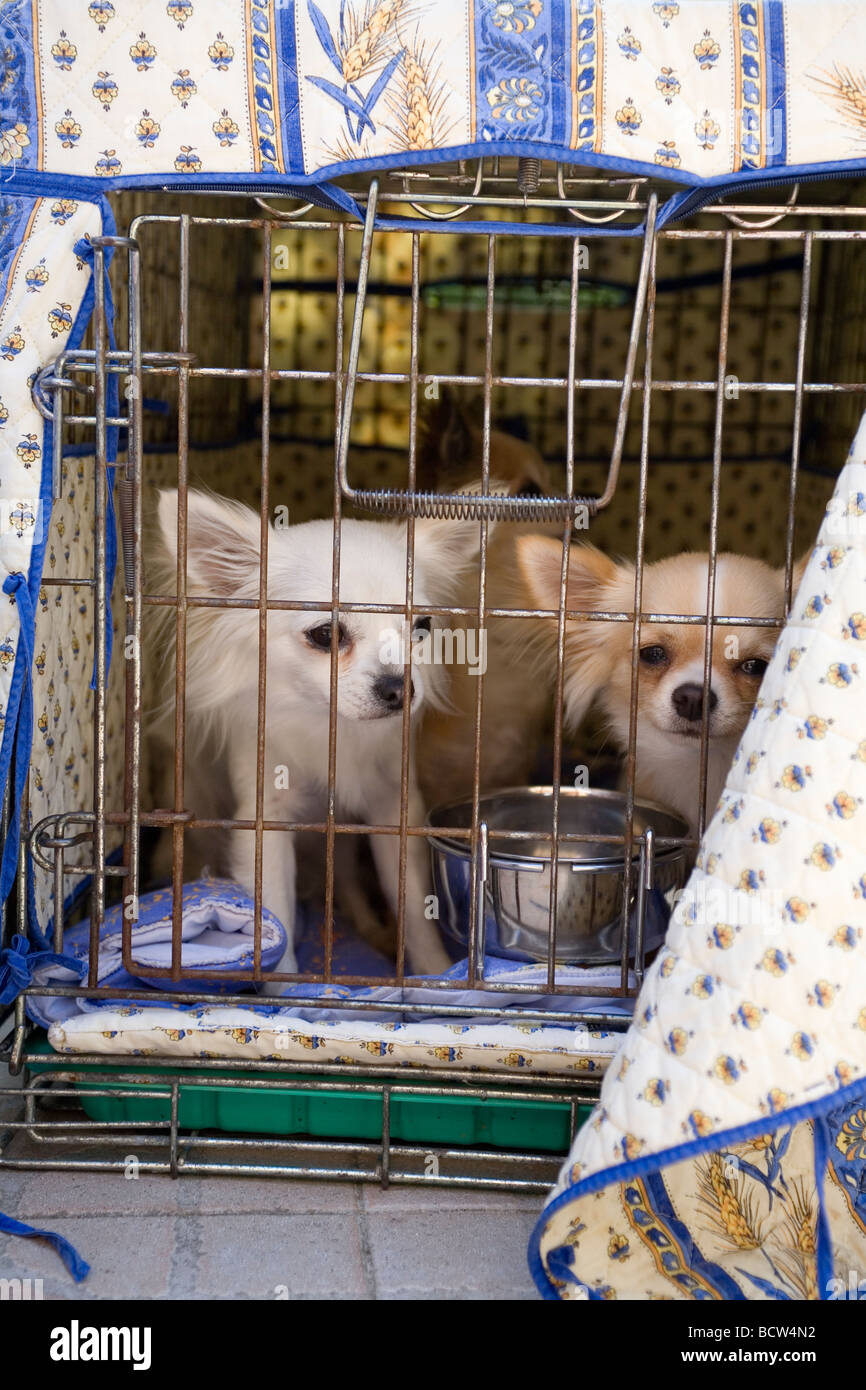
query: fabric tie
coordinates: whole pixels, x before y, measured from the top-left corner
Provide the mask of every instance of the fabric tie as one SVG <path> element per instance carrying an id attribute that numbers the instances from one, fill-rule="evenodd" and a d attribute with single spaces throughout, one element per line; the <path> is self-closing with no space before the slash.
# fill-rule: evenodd
<path id="1" fill-rule="evenodd" d="M 115 469 L 109 465 L 116 463 L 119 440 L 119 429 L 115 424 L 106 428 L 107 489 L 105 552 L 106 591 L 108 598 L 106 611 L 105 648 L 105 681 L 107 686 L 113 646 L 113 616 L 111 602 L 117 559 L 117 541 L 114 496 Z M 108 273 L 112 250 L 107 247 L 104 258 L 104 294 L 105 320 L 109 350 L 115 352 L 114 315 L 113 298 Z M 106 415 L 116 419 L 119 412 L 119 380 L 115 372 L 109 370 L 106 374 L 105 395 Z M 88 266 L 95 278 L 95 259 L 94 248 L 89 239 L 84 237 L 74 244 L 74 251 L 78 258 Z M 94 650 L 94 662 L 90 688 L 96 691 L 98 656 Z"/>
<path id="2" fill-rule="evenodd" d="M 76 1282 L 81 1282 L 89 1272 L 90 1266 L 69 1241 L 57 1233 L 45 1229 L 32 1227 L 0 1212 L 0 1233 L 18 1236 L 44 1239 L 59 1255 L 68 1271 Z"/>
<path id="3" fill-rule="evenodd" d="M 58 965 L 73 971 L 80 977 L 84 975 L 86 967 L 83 961 L 48 950 L 31 951 L 29 941 L 21 935 L 14 935 L 10 948 L 0 950 L 0 1005 L 11 1003 L 20 993 L 32 983 L 34 970 L 43 965 Z"/>
<path id="4" fill-rule="evenodd" d="M 20 706 L 12 753 L 13 758 L 11 812 L 0 868 L 0 901 L 5 901 L 15 877 L 20 839 L 20 815 L 17 814 L 29 769 L 29 761 L 33 729 L 33 699 L 32 684 L 34 612 L 26 577 L 22 572 L 7 575 L 3 583 L 3 592 L 12 597 L 18 609 L 19 623 L 19 648 L 16 658 L 22 672 L 22 684 Z"/>
<path id="5" fill-rule="evenodd" d="M 573 1270 L 574 1254 L 574 1248 L 570 1245 L 563 1245 L 549 1252 L 546 1258 L 547 1266 L 552 1279 L 558 1280 L 564 1283 L 571 1283 L 583 1288 L 582 1281 L 578 1279 Z"/>

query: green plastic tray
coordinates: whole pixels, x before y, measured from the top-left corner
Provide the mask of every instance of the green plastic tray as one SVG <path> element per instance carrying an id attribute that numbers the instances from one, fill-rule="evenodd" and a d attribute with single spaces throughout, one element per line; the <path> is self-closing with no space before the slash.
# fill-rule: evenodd
<path id="1" fill-rule="evenodd" d="M 27 1050 L 45 1055 L 45 1063 L 29 1063 L 33 1074 L 53 1070 L 95 1071 L 110 1074 L 147 1073 L 151 1079 L 140 1082 L 142 1090 L 154 1089 L 157 1077 L 180 1077 L 178 1122 L 181 1129 L 364 1140 L 376 1140 L 382 1133 L 382 1096 L 375 1093 L 299 1090 L 292 1082 L 311 1080 L 309 1074 L 280 1076 L 280 1085 L 267 1091 L 219 1085 L 220 1079 L 275 1080 L 274 1074 L 227 1069 L 206 1072 L 213 1085 L 183 1085 L 190 1070 L 155 1065 L 81 1066 L 71 1058 L 53 1052 L 46 1040 L 33 1040 Z M 569 1148 L 571 1105 L 566 1091 L 561 1102 L 533 1100 L 531 1096 L 515 1093 L 513 1099 L 483 1099 L 462 1095 L 456 1085 L 453 1095 L 391 1095 L 390 1128 L 392 1140 L 415 1144 L 454 1145 L 564 1154 Z M 108 1097 L 91 1095 L 93 1089 L 104 1089 L 105 1082 L 76 1083 L 86 1115 L 93 1120 L 129 1123 L 170 1120 L 170 1098 L 142 1096 Z M 581 1126 L 591 1113 L 590 1105 L 579 1104 L 577 1120 Z M 442 1084 L 406 1076 L 402 1083 L 417 1086 Z M 343 1075 L 330 1073 L 321 1078 L 330 1082 L 344 1080 Z M 122 1082 L 123 1089 L 133 1089 L 138 1082 Z M 546 1091 L 557 1093 L 555 1085 L 544 1086 Z"/>

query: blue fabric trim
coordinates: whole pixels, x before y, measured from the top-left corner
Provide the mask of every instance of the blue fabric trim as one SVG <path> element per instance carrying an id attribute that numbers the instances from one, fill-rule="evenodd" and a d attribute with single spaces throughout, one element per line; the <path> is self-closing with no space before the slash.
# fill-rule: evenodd
<path id="1" fill-rule="evenodd" d="M 545 1226 L 550 1217 L 569 1203 L 631 1178 L 641 1178 L 660 1173 L 663 1168 L 684 1160 L 723 1150 L 733 1144 L 817 1117 L 827 1115 L 834 1106 L 844 1104 L 849 1099 L 855 1102 L 866 1094 L 866 1078 L 862 1078 L 825 1096 L 776 1113 L 770 1118 L 762 1116 L 748 1123 L 626 1162 L 602 1169 L 569 1186 L 545 1206 L 530 1237 L 528 1256 L 530 1272 L 542 1296 L 558 1298 L 558 1293 L 549 1278 L 540 1254 L 540 1244 Z"/>
<path id="2" fill-rule="evenodd" d="M 855 1221 L 862 1229 L 866 1230 L 866 1152 L 861 1152 L 860 1147 L 846 1142 L 842 1147 L 838 1142 L 840 1134 L 851 1116 L 851 1107 L 843 1103 L 827 1113 L 825 1119 L 828 1151 L 832 1156 L 832 1168 L 835 1180 L 845 1195 Z"/>
<path id="3" fill-rule="evenodd" d="M 111 468 L 107 468 L 106 526 L 106 585 L 107 597 L 105 659 L 105 682 L 107 688 L 113 645 L 113 619 L 111 601 L 117 562 L 117 541 L 114 491 L 115 471 Z M 108 272 L 115 248 L 104 248 L 104 294 L 105 316 L 109 348 L 112 352 L 116 346 L 114 327 L 114 308 L 112 291 Z M 108 372 L 106 384 L 106 416 L 117 418 L 119 411 L 119 379 L 117 374 Z M 119 435 L 119 426 L 108 426 L 106 430 L 106 457 L 109 464 L 116 463 Z M 92 245 L 85 237 L 75 244 L 74 249 L 79 258 L 91 267 L 91 275 L 95 274 L 95 254 Z M 103 235 L 111 236 L 116 234 L 116 226 L 111 209 L 106 203 L 103 213 Z M 97 690 L 97 653 L 95 652 L 90 688 Z"/>
<path id="4" fill-rule="evenodd" d="M 571 105 L 572 98 L 570 76 L 571 30 L 573 7 L 571 3 L 553 3 L 551 7 L 551 63 L 552 99 L 551 106 L 553 139 L 564 146 L 570 136 Z"/>
<path id="5" fill-rule="evenodd" d="M 0 951 L 0 1006 L 13 1002 L 21 992 L 31 986 L 34 969 L 46 965 L 58 965 L 77 973 L 82 979 L 87 969 L 84 961 L 45 949 L 31 952 L 29 939 L 19 934 L 12 936 L 11 946 Z"/>
<path id="6" fill-rule="evenodd" d="M 774 185 L 785 187 L 791 184 L 831 179 L 839 175 L 862 175 L 866 164 L 859 160 L 833 162 L 820 166 L 809 165 L 787 166 L 768 175 L 760 171 L 744 171 L 735 175 L 724 175 L 705 180 L 702 184 L 676 194 L 660 208 L 657 224 L 658 228 L 688 216 L 696 209 L 710 204 L 726 196 L 733 197 L 739 193 Z"/>
<path id="7" fill-rule="evenodd" d="M 41 162 L 42 135 L 36 99 L 35 64 L 35 46 L 33 41 L 32 20 L 33 7 L 29 0 L 9 0 L 0 13 L 0 40 L 4 54 L 9 54 L 9 60 L 4 63 L 4 80 L 0 90 L 0 126 L 7 129 L 22 121 L 33 134 L 32 144 L 26 148 L 22 164 Z M 0 182 L 6 183 L 9 176 L 2 175 Z"/>
<path id="8" fill-rule="evenodd" d="M 670 1228 L 688 1256 L 691 1267 L 701 1276 L 721 1288 L 730 1301 L 743 1301 L 746 1297 L 739 1288 L 734 1279 L 715 1263 L 704 1258 L 699 1248 L 694 1242 L 690 1231 L 676 1213 L 660 1173 L 653 1173 L 646 1178 L 645 1183 L 654 1209 Z"/>
<path id="9" fill-rule="evenodd" d="M 621 238 L 643 238 L 645 230 L 644 225 L 621 228 L 612 233 L 610 224 L 601 227 L 587 225 L 574 220 L 564 224 L 524 223 L 513 221 L 460 221 L 428 222 L 425 218 L 422 225 L 438 234 L 482 234 L 488 236 L 492 233 L 553 238 L 587 239 L 615 235 Z M 398 230 L 417 232 L 421 229 L 418 218 L 383 215 L 376 218 L 375 231 Z"/>
<path id="10" fill-rule="evenodd" d="M 24 229 L 33 209 L 33 200 L 4 195 L 3 199 L 2 216 L 0 220 L 0 294 L 0 305 L 4 302 L 15 255 L 22 242 Z M 17 205 L 18 211 L 14 211 Z"/>
<path id="11" fill-rule="evenodd" d="M 44 1239 L 58 1254 L 74 1280 L 80 1283 L 90 1271 L 90 1266 L 80 1255 L 72 1244 L 59 1234 L 51 1231 L 26 1225 L 0 1212 L 0 1232 L 18 1236 Z"/>
<path id="12" fill-rule="evenodd" d="M 596 1291 L 583 1284 L 573 1271 L 574 1257 L 575 1252 L 573 1245 L 563 1245 L 550 1252 L 549 1263 L 553 1277 L 568 1283 L 572 1283 L 584 1288 L 588 1299 L 594 1299 L 598 1297 Z M 557 1295 L 551 1291 L 543 1292 L 543 1296 L 546 1300 L 557 1299 Z"/>
<path id="13" fill-rule="evenodd" d="M 243 172 L 223 174 L 182 175 L 169 173 L 105 178 L 13 167 L 13 172 L 0 180 L 0 185 L 7 184 L 7 191 L 31 196 L 65 197 L 96 203 L 102 202 L 106 193 L 136 188 L 154 188 L 167 192 L 179 191 L 206 192 L 210 189 L 242 192 L 246 190 L 301 198 L 318 203 L 327 211 L 342 210 L 363 220 L 363 215 L 356 201 L 351 195 L 316 175 Z M 349 171 L 354 167 L 348 163 L 345 170 Z"/>
<path id="14" fill-rule="evenodd" d="M 828 1132 L 826 1118 L 822 1117 L 814 1127 L 813 1136 L 813 1145 L 816 1189 L 818 1201 L 816 1272 L 819 1290 L 822 1300 L 829 1299 L 831 1281 L 833 1277 L 833 1251 L 825 1195 L 826 1176 L 829 1154 Z"/>
<path id="15" fill-rule="evenodd" d="M 565 82 L 555 79 L 556 69 L 567 57 L 561 46 L 562 37 L 561 13 L 565 7 L 564 0 L 552 0 L 535 17 L 535 24 L 531 32 L 520 33 L 495 26 L 493 5 L 483 3 L 475 6 L 474 47 L 476 135 L 481 153 L 512 132 L 507 141 L 513 151 L 516 143 L 523 150 L 525 139 L 514 140 L 516 118 L 520 119 L 520 129 L 537 141 L 564 140 L 561 119 L 565 100 Z M 516 112 L 514 100 L 518 93 L 518 83 L 522 94 L 538 98 L 537 103 Z M 491 104 L 487 95 L 494 91 L 501 93 L 502 100 Z"/>
<path id="16" fill-rule="evenodd" d="M 787 118 L 786 61 L 783 0 L 764 0 L 766 86 L 765 95 L 768 116 L 773 122 L 773 129 L 769 134 L 774 140 L 778 129 L 778 150 L 772 145 L 768 148 L 767 167 L 779 166 L 784 168 L 787 160 Z"/>
<path id="17" fill-rule="evenodd" d="M 20 807 L 24 786 L 28 773 L 33 730 L 32 674 L 35 615 L 27 580 L 22 572 L 7 575 L 2 584 L 3 593 L 13 598 L 18 611 L 19 631 L 13 680 L 19 669 L 18 657 L 22 657 L 20 668 L 21 679 L 18 695 L 18 706 L 11 720 L 12 736 L 9 742 L 10 769 L 14 758 L 12 774 L 12 794 L 10 800 L 10 817 L 0 863 L 0 903 L 6 900 L 15 878 L 20 840 Z M 7 713 L 7 728 L 10 723 Z"/>
<path id="18" fill-rule="evenodd" d="M 296 6 L 293 0 L 281 4 L 278 0 L 273 9 L 273 21 L 276 38 L 277 60 L 279 64 L 278 97 L 280 104 L 280 123 L 284 162 L 289 167 L 303 169 L 304 160 L 299 113 L 299 99 L 297 65 L 295 12 Z"/>
<path id="19" fill-rule="evenodd" d="M 531 38 L 496 31 L 497 53 L 513 53 L 513 76 L 529 77 L 547 92 L 537 117 L 524 123 L 535 138 L 527 140 L 511 127 L 508 139 L 496 138 L 497 122 L 489 111 L 483 75 L 487 70 L 484 47 L 489 21 L 486 6 L 475 6 L 477 141 L 433 151 L 413 153 L 412 164 L 493 155 L 533 154 L 583 165 L 652 173 L 656 178 L 705 187 L 711 182 L 698 175 L 632 162 L 584 148 L 574 150 L 564 142 L 571 137 L 570 27 L 575 16 L 591 17 L 591 0 L 571 4 L 555 0 L 544 8 Z M 328 185 L 328 180 L 350 171 L 405 166 L 405 154 L 338 163 L 305 175 L 297 115 L 297 57 L 294 40 L 295 0 L 257 0 L 256 9 L 269 14 L 277 40 L 275 53 L 265 55 L 271 81 L 276 56 L 285 162 L 293 172 L 264 175 L 274 188 L 312 185 L 346 211 L 359 212 L 351 196 Z M 4 8 L 1 35 L 14 53 L 13 80 L 0 100 L 0 114 L 10 125 L 21 119 L 37 131 L 33 53 L 32 12 L 29 0 L 14 0 Z M 784 10 L 781 0 L 764 0 L 763 100 L 768 111 L 782 111 L 784 137 L 778 152 L 768 154 L 767 167 L 783 168 L 786 150 Z M 61 176 L 66 187 L 77 186 L 79 197 L 97 200 L 109 188 L 142 187 L 189 188 L 190 176 L 166 173 L 105 179 Z M 16 182 L 29 173 L 40 177 L 41 133 L 13 164 L 6 182 Z M 262 184 L 261 174 L 239 173 L 229 175 L 205 174 L 193 176 L 195 187 Z M 863 160 L 811 167 L 818 173 L 844 168 L 863 169 Z M 809 176 L 805 167 L 791 168 L 792 178 Z M 722 183 L 735 186 L 729 175 L 722 175 Z M 588 54 L 583 65 L 591 64 L 595 55 Z"/>
<path id="20" fill-rule="evenodd" d="M 362 214 L 354 198 L 328 181 L 346 174 L 406 168 L 406 155 L 398 154 L 353 161 L 342 161 L 310 174 L 241 173 L 187 176 L 165 174 L 132 176 L 106 179 L 18 169 L 6 181 L 9 192 L 77 198 L 84 201 L 102 202 L 106 192 L 130 188 L 157 188 L 167 191 L 207 191 L 214 188 L 247 189 L 283 196 L 311 197 L 317 192 L 339 209 L 360 218 Z M 768 177 L 763 170 L 748 170 L 706 178 L 681 170 L 672 171 L 657 165 L 541 141 L 492 140 L 412 153 L 412 165 L 418 166 L 491 155 L 530 156 L 602 170 L 648 175 L 658 182 L 684 185 L 664 203 L 658 215 L 658 228 L 687 215 L 695 205 L 761 185 Z M 849 160 L 773 168 L 773 179 L 783 184 L 866 172 L 866 156 Z M 423 218 L 411 221 L 413 229 L 446 230 L 449 224 Z M 607 236 L 637 235 L 643 232 L 617 230 L 618 224 L 610 224 L 604 229 Z M 578 224 L 584 237 L 593 229 Z M 490 222 L 482 224 L 488 233 L 492 228 Z"/>

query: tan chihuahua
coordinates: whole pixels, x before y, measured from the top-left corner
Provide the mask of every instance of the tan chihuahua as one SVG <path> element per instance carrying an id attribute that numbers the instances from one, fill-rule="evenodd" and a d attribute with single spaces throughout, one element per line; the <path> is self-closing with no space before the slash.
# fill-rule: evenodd
<path id="1" fill-rule="evenodd" d="M 547 688 L 524 658 L 534 621 L 487 616 L 480 775 L 482 792 L 530 781 L 549 704 Z M 419 782 L 427 809 L 472 795 L 475 721 L 479 676 L 467 663 L 450 665 L 447 705 L 443 708 L 428 708 L 423 720 L 416 757 Z M 420 490 L 465 491 L 468 486 L 478 487 L 482 457 L 482 430 L 446 387 L 436 410 L 425 412 L 416 483 Z M 543 533 L 545 528 L 537 524 L 506 522 L 491 530 L 488 544 L 486 604 L 488 608 L 526 608 L 534 606 L 516 560 L 516 544 L 520 535 Z M 490 435 L 490 476 L 497 490 L 516 496 L 537 496 L 551 493 L 549 473 L 540 453 L 530 443 L 495 428 Z M 455 606 L 478 605 L 479 577 L 477 564 L 461 573 Z M 476 629 L 477 616 L 442 618 L 450 628 Z"/>
<path id="2" fill-rule="evenodd" d="M 635 794 L 670 806 L 687 820 L 692 834 L 697 833 L 701 736 L 704 717 L 703 685 L 706 624 L 641 623 L 636 738 Z M 749 717 L 778 635 L 775 628 L 726 625 L 714 629 L 708 718 L 707 810 L 711 813 L 718 800 L 738 742 Z M 564 717 L 573 731 L 597 700 L 612 738 L 623 752 L 628 747 L 633 628 L 630 622 L 567 621 L 565 642 Z M 785 613 L 785 574 L 756 559 L 723 552 L 717 558 L 714 610 L 717 616 L 784 619 Z M 567 606 L 571 610 L 601 613 L 634 612 L 635 565 L 615 562 L 591 545 L 576 545 L 570 551 Z M 682 616 L 703 616 L 707 610 L 708 554 L 685 552 L 644 567 L 641 611 Z M 559 608 L 562 546 L 551 538 L 526 536 L 518 541 L 519 564 L 537 606 L 555 610 Z M 549 621 L 543 639 L 549 665 L 552 658 L 556 624 Z M 793 589 L 796 593 L 808 556 L 794 566 Z"/>

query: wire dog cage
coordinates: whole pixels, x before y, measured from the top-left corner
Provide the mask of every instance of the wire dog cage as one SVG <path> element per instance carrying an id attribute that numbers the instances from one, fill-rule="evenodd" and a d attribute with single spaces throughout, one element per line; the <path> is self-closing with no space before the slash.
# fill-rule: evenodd
<path id="1" fill-rule="evenodd" d="M 479 546 L 472 601 L 423 609 L 441 623 L 544 625 L 555 632 L 555 672 L 546 705 L 549 826 L 496 829 L 499 853 L 541 839 L 549 862 L 544 965 L 533 984 L 490 979 L 483 942 L 493 856 L 483 797 L 498 784 L 484 761 L 485 672 L 475 686 L 467 822 L 438 828 L 466 850 L 470 876 L 466 974 L 455 1002 L 453 980 L 424 981 L 431 997 L 411 1002 L 412 1016 L 471 1028 L 505 1021 L 524 1030 L 573 1023 L 576 997 L 587 1029 L 615 1040 L 644 976 L 646 903 L 666 853 L 693 854 L 713 807 L 706 804 L 712 633 L 726 626 L 779 628 L 779 620 L 715 612 L 716 556 L 731 547 L 784 566 L 789 604 L 794 561 L 832 487 L 831 459 L 863 392 L 862 321 L 815 314 L 834 286 L 862 277 L 863 214 L 855 185 L 840 185 L 837 201 L 720 203 L 679 226 L 656 227 L 656 190 L 647 178 L 600 178 L 534 161 L 493 160 L 354 181 L 365 224 L 299 207 L 184 195 L 176 212 L 148 195 L 131 196 L 126 234 L 93 239 L 96 293 L 92 345 L 62 352 L 37 384 L 52 424 L 55 499 L 88 468 L 94 549 L 68 554 L 51 521 L 58 566 L 43 577 L 44 610 L 86 597 L 95 669 L 86 716 L 92 730 L 73 804 L 54 805 L 34 778 L 23 807 L 17 902 L 3 916 L 4 941 L 35 905 L 60 954 L 69 920 L 89 916 L 89 974 L 78 984 L 33 985 L 15 1001 L 8 1041 L 11 1071 L 22 1076 L 23 1117 L 5 1123 L 0 1165 L 117 1168 L 141 1149 L 143 1171 L 246 1173 L 490 1185 L 544 1192 L 597 1090 L 604 1060 L 525 1056 L 491 1067 L 431 1048 L 409 1068 L 391 1063 L 385 1045 L 341 1068 L 310 1051 L 287 1058 L 84 1052 L 66 1058 L 34 1042 L 27 997 L 246 1007 L 249 986 L 274 976 L 262 967 L 264 837 L 311 834 L 325 846 L 319 968 L 275 976 L 281 983 L 329 987 L 318 1003 L 337 1014 L 401 1018 L 407 1002 L 362 996 L 386 977 L 337 967 L 338 842 L 387 835 L 400 843 L 394 966 L 385 982 L 399 992 L 410 978 L 405 956 L 407 847 L 431 828 L 410 818 L 411 660 L 404 664 L 400 822 L 368 825 L 341 821 L 336 798 L 338 646 L 332 637 L 327 791 L 321 820 L 278 822 L 264 815 L 267 622 L 276 610 L 328 612 L 336 634 L 341 613 L 368 612 L 412 626 L 415 522 L 429 517 L 477 519 Z M 188 803 L 184 649 L 189 613 L 215 606 L 251 610 L 259 621 L 257 815 L 248 821 Z M 705 633 L 700 778 L 695 793 L 697 834 L 660 835 L 636 823 L 634 780 L 641 624 L 699 625 Z M 570 831 L 560 823 L 570 766 L 586 754 L 562 719 L 567 624 L 599 621 L 630 626 L 632 653 L 624 826 L 616 833 Z M 238 991 L 206 994 L 184 987 L 182 895 L 190 832 L 253 833 L 257 845 L 253 969 L 225 972 Z M 616 846 L 622 858 L 615 979 L 562 982 L 558 949 L 569 907 L 560 903 L 559 859 L 580 842 Z M 250 600 L 188 592 L 187 491 L 198 476 L 213 489 L 254 502 L 263 518 L 260 595 Z M 333 588 L 315 601 L 276 599 L 266 591 L 267 519 L 287 496 L 292 516 L 329 515 L 334 525 Z M 339 553 L 345 517 L 402 517 L 408 530 L 405 603 L 361 604 L 341 592 Z M 563 542 L 558 608 L 508 606 L 489 593 L 489 525 L 543 527 Z M 421 469 L 424 404 L 448 389 L 478 404 L 477 488 L 428 486 Z M 601 613 L 568 609 L 569 551 L 584 538 L 636 557 L 633 610 Z M 710 554 L 705 614 L 642 612 L 644 560 L 689 545 Z M 159 834 L 171 844 L 171 963 L 161 967 L 134 961 L 132 931 L 152 866 L 141 857 Z M 147 635 L 154 615 L 169 610 L 176 653 L 171 761 L 166 785 L 146 715 L 157 674 Z M 550 485 L 505 496 L 495 491 L 491 436 L 517 417 L 550 470 Z M 156 593 L 148 582 L 144 521 L 156 486 L 178 487 L 176 590 Z M 108 907 L 133 904 L 122 916 L 122 965 L 148 986 L 99 984 L 99 940 Z M 413 1115 L 454 1103 L 474 1107 L 477 1129 L 412 1140 Z M 327 298 L 329 332 L 311 353 L 297 332 L 299 305 Z M 329 1095 L 362 1107 L 364 1117 L 333 1133 L 309 1112 Z M 220 1125 L 206 1104 L 215 1093 L 254 1107 L 254 1119 Z M 484 1116 L 524 1116 L 521 1140 L 500 1144 Z M 122 561 L 113 599 L 110 586 L 111 512 L 116 505 Z M 108 337 L 107 259 L 118 306 L 118 344 Z M 234 450 L 216 447 L 228 413 L 245 437 Z M 271 1129 L 267 1114 L 292 1105 L 294 1117 Z M 274 323 L 286 311 L 294 328 L 281 340 Z M 279 434 L 305 406 L 295 439 Z M 113 606 L 116 661 L 106 662 Z M 274 248 L 288 247 L 284 275 Z"/>

